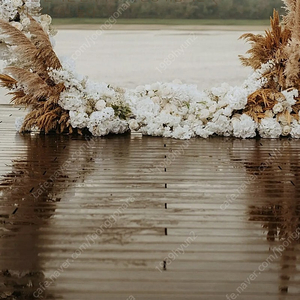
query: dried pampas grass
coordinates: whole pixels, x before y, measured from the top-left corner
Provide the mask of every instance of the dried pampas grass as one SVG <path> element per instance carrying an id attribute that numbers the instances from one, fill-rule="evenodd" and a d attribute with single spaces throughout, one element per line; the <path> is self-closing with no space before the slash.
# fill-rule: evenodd
<path id="1" fill-rule="evenodd" d="M 241 56 L 240 58 L 244 66 L 250 66 L 255 70 L 260 68 L 262 64 L 272 61 L 274 63 L 274 67 L 269 73 L 263 74 L 267 81 L 264 88 L 249 96 L 246 110 L 248 114 L 259 120 L 263 115 L 265 110 L 274 103 L 274 95 L 279 92 L 292 88 L 300 90 L 300 0 L 283 0 L 287 13 L 281 23 L 278 12 L 274 10 L 273 17 L 271 20 L 271 29 L 266 31 L 264 35 L 244 34 L 241 38 L 246 40 L 252 44 L 247 57 Z M 292 114 L 294 118 L 299 119 L 300 103 L 300 99 L 296 99 L 296 103 L 292 108 Z"/>
<path id="2" fill-rule="evenodd" d="M 37 21 L 27 15 L 30 20 L 28 28 L 31 35 L 31 39 L 27 38 L 25 34 L 14 27 L 10 23 L 0 20 L 0 28 L 1 32 L 5 37 L 5 43 L 9 46 L 13 46 L 13 54 L 15 54 L 18 61 L 18 67 L 12 66 L 5 68 L 5 74 L 0 75 L 0 84 L 10 90 L 11 100 L 14 105 L 20 105 L 31 108 L 31 112 L 26 116 L 21 131 L 28 131 L 33 128 L 37 128 L 41 131 L 47 133 L 54 131 L 61 133 L 65 131 L 71 133 L 73 130 L 70 124 L 68 112 L 61 108 L 58 104 L 59 98 L 61 93 L 65 88 L 63 84 L 55 84 L 51 79 L 48 73 L 48 69 L 57 69 L 61 68 L 61 64 L 53 49 L 48 36 Z"/>
<path id="3" fill-rule="evenodd" d="M 278 12 L 275 9 L 273 13 L 273 18 L 270 18 L 271 25 L 271 29 L 265 31 L 265 35 L 256 35 L 249 33 L 242 35 L 240 39 L 244 39 L 252 44 L 252 47 L 247 51 L 248 57 L 240 56 L 243 65 L 252 67 L 255 70 L 260 68 L 262 64 L 264 64 L 269 61 L 273 61 L 275 65 L 276 74 L 267 74 L 264 75 L 269 78 L 269 84 L 268 88 L 275 88 L 274 83 L 274 75 L 276 76 L 278 82 L 281 87 L 286 87 L 285 78 L 284 74 L 285 70 L 283 62 L 287 59 L 286 53 L 284 50 L 286 46 L 289 42 L 291 38 L 291 32 L 289 28 L 280 24 L 280 20 Z"/>

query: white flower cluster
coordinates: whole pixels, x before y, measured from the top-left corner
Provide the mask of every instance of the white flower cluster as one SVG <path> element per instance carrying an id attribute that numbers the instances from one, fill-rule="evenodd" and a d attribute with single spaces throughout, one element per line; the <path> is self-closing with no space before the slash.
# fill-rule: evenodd
<path id="1" fill-rule="evenodd" d="M 18 13 L 19 12 L 23 11 L 30 14 L 31 15 L 36 16 L 38 13 L 40 9 L 40 0 L 0 0 L 0 18 L 5 20 L 8 21 L 14 19 Z"/>
<path id="2" fill-rule="evenodd" d="M 186 85 L 176 81 L 172 83 L 157 83 L 150 85 L 140 86 L 132 91 L 127 91 L 126 95 L 135 118 L 129 122 L 130 129 L 137 130 L 146 135 L 162 136 L 183 139 L 187 139 L 196 136 L 207 138 L 209 136 L 215 134 L 225 136 L 229 136 L 233 135 L 237 137 L 244 138 L 255 137 L 258 125 L 250 117 L 244 114 L 237 113 L 247 105 L 247 96 L 263 86 L 267 82 L 262 76 L 266 71 L 273 67 L 272 62 L 265 65 L 246 80 L 242 86 L 238 87 L 233 87 L 224 83 L 219 87 L 206 91 L 199 91 L 195 85 Z"/>
<path id="3" fill-rule="evenodd" d="M 54 36 L 56 32 L 50 28 L 52 20 L 49 15 L 40 15 L 40 0 L 0 0 L 0 19 L 4 20 L 8 22 L 17 29 L 21 31 L 31 40 L 31 32 L 29 32 L 28 27 L 30 24 L 30 19 L 28 18 L 28 14 L 35 18 L 36 21 L 40 23 L 45 32 L 49 35 L 51 42 L 53 42 L 52 36 Z M 8 49 L 4 49 L 5 43 L 1 43 L 6 39 L 0 33 L 0 42 L 4 51 Z M 7 56 L 5 52 L 5 55 L 1 55 L 0 58 L 4 60 Z M 11 53 L 13 57 L 13 52 L 11 52 Z"/>
<path id="4" fill-rule="evenodd" d="M 50 74 L 56 83 L 64 83 L 65 89 L 60 96 L 59 105 L 69 112 L 70 121 L 73 128 L 86 128 L 95 136 L 102 136 L 112 133 L 125 133 L 128 129 L 140 132 L 145 135 L 160 136 L 182 139 L 187 139 L 197 136 L 206 138 L 212 135 L 233 136 L 240 138 L 252 138 L 258 134 L 264 138 L 276 138 L 290 134 L 295 138 L 300 138 L 300 122 L 296 119 L 291 120 L 290 113 L 298 95 L 298 90 L 291 89 L 282 92 L 283 96 L 273 108 L 258 124 L 251 117 L 243 112 L 247 102 L 247 98 L 250 94 L 264 86 L 265 82 L 260 69 L 246 80 L 241 87 L 233 87 L 224 83 L 219 87 L 206 91 L 199 91 L 195 85 L 187 85 L 177 81 L 170 83 L 155 83 L 151 85 L 140 86 L 133 90 L 125 90 L 111 87 L 104 83 L 96 83 L 76 74 L 70 61 L 62 60 L 63 70 L 51 70 Z"/>
<path id="5" fill-rule="evenodd" d="M 72 128 L 88 128 L 91 133 L 95 136 L 102 136 L 111 133 L 117 134 L 126 132 L 128 129 L 128 123 L 125 115 L 123 120 L 119 113 L 123 108 L 127 109 L 128 114 L 130 112 L 124 101 L 124 90 L 113 88 L 104 83 L 96 83 L 75 73 L 69 61 L 65 60 L 62 60 L 63 67 L 62 70 L 51 70 L 50 74 L 56 83 L 63 83 L 66 89 L 61 93 L 60 98 L 59 105 L 66 110 L 69 111 L 70 120 Z"/>

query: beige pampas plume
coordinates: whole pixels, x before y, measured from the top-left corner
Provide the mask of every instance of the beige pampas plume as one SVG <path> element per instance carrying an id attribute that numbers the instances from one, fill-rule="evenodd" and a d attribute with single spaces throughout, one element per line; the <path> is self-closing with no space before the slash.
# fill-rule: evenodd
<path id="1" fill-rule="evenodd" d="M 271 109 L 279 98 L 283 97 L 280 92 L 289 88 L 294 88 L 300 91 L 300 0 L 283 0 L 287 14 L 283 18 L 281 23 L 278 12 L 274 10 L 273 17 L 271 20 L 271 29 L 266 31 L 264 35 L 245 34 L 240 38 L 244 38 L 252 44 L 247 57 L 241 57 L 242 63 L 247 66 L 251 66 L 254 69 L 259 69 L 262 64 L 272 61 L 275 67 L 268 73 L 263 76 L 268 80 L 264 87 L 249 96 L 245 112 L 253 117 L 257 120 L 264 117 L 265 112 Z M 296 98 L 296 104 L 292 106 L 292 110 L 291 114 L 297 119 L 299 118 L 298 114 L 300 109 L 300 98 Z"/>
<path id="2" fill-rule="evenodd" d="M 13 50 L 20 63 L 22 64 L 21 67 L 27 68 L 31 68 L 35 71 L 41 75 L 45 74 L 47 68 L 43 61 L 37 58 L 38 50 L 34 44 L 27 38 L 23 32 L 14 27 L 9 23 L 0 19 L 0 29 L 2 34 L 5 38 L 5 43 L 9 45 L 14 47 Z"/>
<path id="3" fill-rule="evenodd" d="M 17 29 L 7 22 L 0 20 L 0 29 L 5 43 L 13 47 L 13 55 L 15 53 L 18 60 L 18 67 L 14 66 L 10 66 L 4 69 L 6 74 L 0 75 L 0 84 L 5 87 L 11 90 L 10 95 L 12 95 L 12 103 L 16 105 L 20 105 L 31 108 L 31 112 L 26 115 L 21 131 L 27 131 L 36 127 L 41 131 L 47 133 L 54 131 L 61 133 L 66 130 L 71 133 L 73 130 L 69 122 L 69 116 L 68 112 L 61 108 L 58 104 L 61 92 L 65 91 L 65 87 L 63 83 L 55 84 L 48 74 L 49 69 L 57 69 L 61 68 L 61 64 L 54 51 L 47 35 L 37 21 L 34 20 L 31 16 L 27 16 L 30 20 L 28 27 L 31 35 L 31 39 L 27 38 L 23 32 Z"/>
<path id="4" fill-rule="evenodd" d="M 247 51 L 248 57 L 240 56 L 243 65 L 250 66 L 254 69 L 260 68 L 262 64 L 264 64 L 273 59 L 278 65 L 281 61 L 281 57 L 283 49 L 287 44 L 291 37 L 291 33 L 289 29 L 285 27 L 281 26 L 278 12 L 274 9 L 273 15 L 270 19 L 271 25 L 271 29 L 265 31 L 265 35 L 257 34 L 257 35 L 249 33 L 242 35 L 240 38 L 245 40 L 251 43 L 251 48 Z"/>
<path id="5" fill-rule="evenodd" d="M 283 21 L 286 26 L 291 29 L 293 26 L 295 21 L 295 17 L 297 4 L 297 0 L 283 0 L 283 1 L 285 5 L 285 9 L 287 13 L 283 18 Z"/>
<path id="6" fill-rule="evenodd" d="M 284 19 L 285 25 L 291 32 L 291 38 L 289 42 L 286 46 L 284 50 L 285 50 L 285 54 L 287 58 L 285 72 L 287 87 L 294 87 L 298 89 L 300 88 L 300 54 L 300 0 L 285 0 L 287 14 Z"/>
<path id="7" fill-rule="evenodd" d="M 61 68 L 61 64 L 54 51 L 53 51 L 51 43 L 47 34 L 40 25 L 34 18 L 29 15 L 28 16 L 29 20 L 30 18 L 30 23 L 28 27 L 29 31 L 32 33 L 32 38 L 34 43 L 38 50 L 37 55 L 37 59 L 43 58 L 45 65 L 49 68 L 57 69 Z"/>
<path id="8" fill-rule="evenodd" d="M 9 89 L 13 88 L 13 86 L 18 82 L 15 79 L 7 75 L 1 75 L 0 73 L 0 84 L 1 86 Z"/>

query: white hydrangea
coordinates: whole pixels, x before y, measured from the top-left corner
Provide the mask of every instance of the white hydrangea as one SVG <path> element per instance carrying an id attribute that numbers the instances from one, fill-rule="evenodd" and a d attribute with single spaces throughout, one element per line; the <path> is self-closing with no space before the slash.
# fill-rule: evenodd
<path id="1" fill-rule="evenodd" d="M 295 97 L 298 97 L 298 90 L 294 89 L 289 89 L 281 92 L 284 96 L 285 97 L 285 101 L 281 103 L 283 104 L 285 109 L 286 109 L 290 112 L 292 111 L 292 107 L 296 102 Z"/>
<path id="2" fill-rule="evenodd" d="M 231 121 L 232 122 L 233 130 L 233 135 L 236 137 L 243 138 L 243 139 L 247 138 L 251 138 L 256 136 L 257 123 L 249 116 L 245 114 L 243 114 L 239 116 L 234 116 Z"/>
<path id="3" fill-rule="evenodd" d="M 20 7 L 23 7 L 26 12 L 33 16 L 38 16 L 40 8 L 40 0 L 0 0 L 0 18 L 9 21 L 9 19 L 13 19 L 16 15 Z"/>
<path id="4" fill-rule="evenodd" d="M 17 8 L 22 6 L 23 5 L 23 1 L 21 0 L 11 0 L 14 7 Z"/>
<path id="5" fill-rule="evenodd" d="M 282 133 L 282 128 L 281 126 L 276 119 L 272 118 L 263 118 L 260 123 L 258 127 L 259 133 L 262 138 L 278 138 Z"/>
<path id="6" fill-rule="evenodd" d="M 295 120 L 294 120 L 291 125 L 291 133 L 290 133 L 292 138 L 300 139 L 300 124 Z"/>
<path id="7" fill-rule="evenodd" d="M 88 124 L 88 115 L 85 113 L 84 112 L 70 111 L 69 113 L 71 126 L 74 128 L 86 128 Z"/>
<path id="8" fill-rule="evenodd" d="M 95 106 L 96 110 L 101 111 L 106 107 L 106 102 L 104 100 L 101 100 L 97 101 L 97 102 Z"/>
<path id="9" fill-rule="evenodd" d="M 280 103 L 276 103 L 273 108 L 274 115 L 275 114 L 276 114 L 283 111 L 284 109 L 283 105 Z"/>

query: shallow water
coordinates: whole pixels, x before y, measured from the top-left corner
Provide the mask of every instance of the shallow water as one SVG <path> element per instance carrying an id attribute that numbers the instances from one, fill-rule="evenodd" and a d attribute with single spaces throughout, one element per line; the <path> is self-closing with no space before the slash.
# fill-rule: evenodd
<path id="1" fill-rule="evenodd" d="M 241 84 L 252 70 L 242 67 L 237 56 L 245 53 L 249 46 L 242 41 L 238 41 L 239 36 L 244 32 L 238 31 L 172 31 L 164 30 L 142 31 L 106 31 L 94 42 L 91 38 L 95 31 L 87 30 L 60 30 L 56 38 L 57 43 L 55 49 L 58 54 L 64 56 L 71 56 L 75 53 L 77 69 L 80 74 L 87 75 L 97 81 L 101 81 L 125 87 L 133 88 L 141 84 L 153 83 L 157 81 L 168 82 L 178 78 L 184 83 L 197 84 L 200 89 L 208 88 L 226 82 L 233 85 Z M 4 91 L 0 89 L 0 103 L 8 103 L 9 99 L 3 97 Z M 167 58 L 170 65 L 164 67 L 160 66 Z M 88 46 L 83 46 L 84 42 Z"/>

